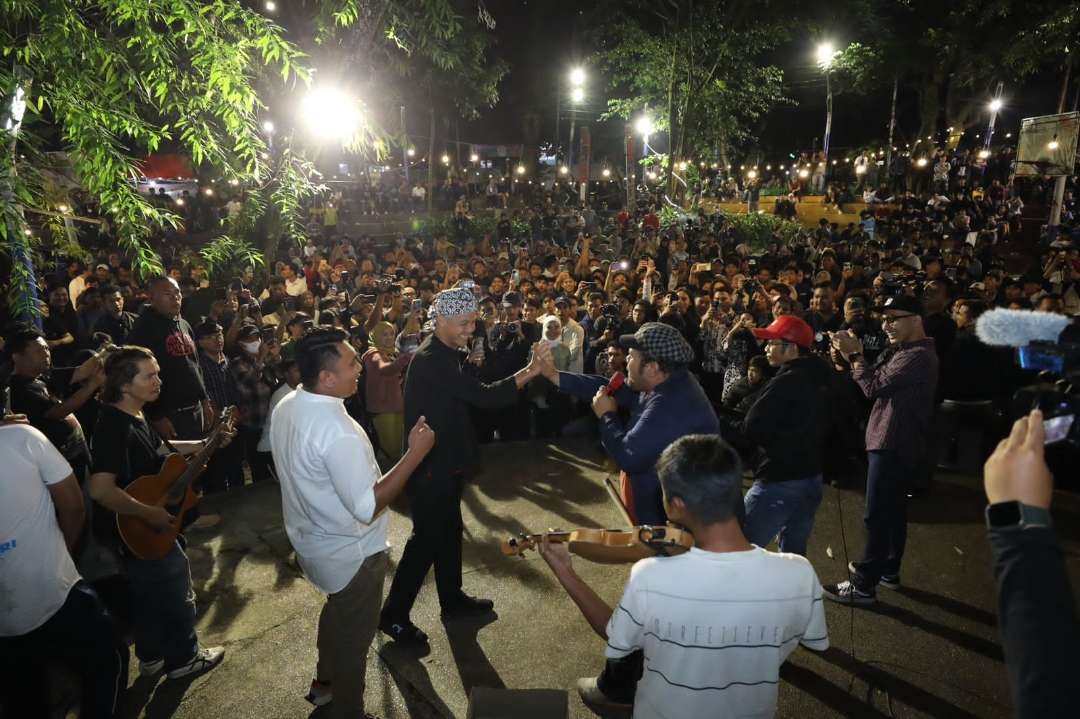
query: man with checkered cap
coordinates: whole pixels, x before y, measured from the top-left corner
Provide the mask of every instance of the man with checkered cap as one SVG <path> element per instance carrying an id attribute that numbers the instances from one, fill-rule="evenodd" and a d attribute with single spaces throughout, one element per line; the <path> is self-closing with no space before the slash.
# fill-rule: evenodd
<path id="1" fill-rule="evenodd" d="M 543 374 L 560 390 L 589 401 L 598 420 L 601 439 L 606 450 L 621 470 L 620 483 L 624 500 L 633 520 L 639 524 L 664 524 L 667 520 L 655 465 L 661 453 L 674 441 L 688 434 L 715 434 L 720 430 L 717 417 L 704 391 L 688 368 L 694 357 L 693 349 L 677 329 L 665 323 L 644 323 L 634 334 L 621 336 L 618 343 L 628 350 L 626 383 L 615 387 L 604 377 L 557 371 L 550 363 L 543 363 Z M 629 420 L 623 421 L 618 409 L 629 410 Z"/>
<path id="2" fill-rule="evenodd" d="M 533 345 L 533 361 L 514 375 L 488 385 L 461 370 L 476 326 L 479 304 L 470 288 L 458 287 L 436 294 L 428 314 L 434 329 L 418 348 L 406 374 L 404 397 L 406 427 L 423 415 L 437 436 L 436 444 L 412 476 L 405 490 L 410 503 L 414 529 L 404 548 L 380 620 L 380 629 L 396 641 L 425 644 L 428 636 L 411 622 L 408 616 L 427 573 L 434 566 L 443 621 L 491 611 L 493 601 L 470 597 L 462 592 L 462 522 L 460 502 L 467 471 L 477 458 L 478 448 L 468 408 L 499 409 L 517 401 L 517 391 L 540 373 L 540 361 L 551 361 L 548 346 Z"/>

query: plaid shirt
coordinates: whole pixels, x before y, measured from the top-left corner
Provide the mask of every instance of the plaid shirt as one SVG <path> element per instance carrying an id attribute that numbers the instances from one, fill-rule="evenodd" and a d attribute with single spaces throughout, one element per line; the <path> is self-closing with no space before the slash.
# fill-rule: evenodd
<path id="1" fill-rule="evenodd" d="M 858 362 L 852 370 L 852 378 L 868 398 L 874 401 L 866 432 L 866 450 L 893 450 L 912 464 L 920 460 L 927 450 L 931 419 L 933 413 L 938 372 L 938 360 L 933 339 L 927 338 L 888 348 L 873 367 Z"/>
<path id="2" fill-rule="evenodd" d="M 223 357 L 220 363 L 201 350 L 198 354 L 199 363 L 207 393 L 216 413 L 220 413 L 225 408 L 236 402 L 235 381 L 228 371 L 229 365 L 228 359 Z"/>
<path id="3" fill-rule="evenodd" d="M 239 413 L 239 425 L 250 428 L 261 428 L 265 422 L 269 408 L 269 401 L 274 388 L 264 379 L 264 364 L 254 360 L 244 353 L 238 353 L 230 359 L 228 369 L 235 385 L 236 403 Z"/>

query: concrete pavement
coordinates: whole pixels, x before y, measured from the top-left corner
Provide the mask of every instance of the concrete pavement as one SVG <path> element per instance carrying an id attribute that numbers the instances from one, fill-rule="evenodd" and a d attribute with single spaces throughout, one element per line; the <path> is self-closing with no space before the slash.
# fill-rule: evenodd
<path id="1" fill-rule="evenodd" d="M 496 621 L 442 625 L 431 577 L 418 600 L 412 619 L 431 636 L 431 654 L 417 658 L 379 635 L 370 655 L 366 680 L 367 710 L 382 717 L 464 717 L 472 687 L 568 689 L 571 717 L 591 717 L 573 690 L 575 680 L 601 670 L 603 646 L 535 553 L 523 559 L 502 556 L 498 542 L 514 531 L 622 525 L 603 487 L 604 456 L 587 441 L 562 441 L 553 445 L 538 442 L 495 445 L 484 448 L 483 467 L 464 497 L 466 592 L 495 599 Z M 877 608 L 853 609 L 825 603 L 832 649 L 820 654 L 798 649 L 783 670 L 778 716 L 1006 717 L 1010 711 L 1006 674 L 995 626 L 994 587 L 982 517 L 983 495 L 977 478 L 940 474 L 930 495 L 912 501 L 909 540 L 901 591 L 880 590 Z M 282 526 L 277 485 L 265 484 L 206 499 L 206 510 L 220 513 L 225 520 L 213 529 L 191 533 L 189 554 L 199 603 L 199 632 L 204 644 L 224 643 L 228 650 L 223 666 L 191 680 L 167 681 L 132 678 L 129 717 L 227 719 L 325 716 L 302 699 L 314 668 L 316 619 L 324 599 L 297 571 Z M 862 491 L 826 489 L 808 552 L 822 582 L 837 581 L 862 547 Z M 1055 515 L 1074 587 L 1080 587 L 1080 500 L 1071 494 L 1055 498 Z M 577 559 L 578 572 L 612 605 L 616 602 L 630 566 L 597 565 Z M 410 529 L 410 521 L 396 509 L 391 521 L 391 572 Z"/>

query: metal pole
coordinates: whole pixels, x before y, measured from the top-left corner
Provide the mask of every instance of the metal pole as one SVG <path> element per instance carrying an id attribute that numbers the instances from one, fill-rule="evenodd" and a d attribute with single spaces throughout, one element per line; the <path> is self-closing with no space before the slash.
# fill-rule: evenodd
<path id="1" fill-rule="evenodd" d="M 826 69 L 827 99 L 827 111 L 826 124 L 823 143 L 823 151 L 826 163 L 826 168 L 828 168 L 829 151 L 832 119 L 832 107 L 833 103 L 831 90 L 830 73 Z"/>
<path id="2" fill-rule="evenodd" d="M 891 172 L 891 166 L 896 118 L 896 109 L 898 86 L 898 76 L 894 76 L 894 82 L 892 96 L 890 121 L 886 163 L 885 170 L 887 178 Z"/>
<path id="3" fill-rule="evenodd" d="M 1048 225 L 1048 228 L 1056 228 L 1060 223 L 1060 219 L 1066 182 L 1066 176 L 1062 175 L 1056 178 Z M 1065 77 L 1059 97 L 1059 101 L 1057 110 L 1058 114 L 1063 113 L 1066 99 L 1067 91 L 1071 69 L 1071 53 L 1066 66 Z"/>
<path id="4" fill-rule="evenodd" d="M 992 108 L 984 145 L 984 149 L 989 150 L 996 122 L 996 118 L 998 110 Z M 993 107 L 996 108 L 997 104 L 1001 97 L 1003 89 L 1003 82 L 999 81 L 996 90 Z"/>
<path id="5" fill-rule="evenodd" d="M 574 147 L 575 123 L 576 119 L 575 115 L 571 114 L 569 143 L 567 157 L 567 162 L 572 182 L 574 177 L 573 155 Z"/>
<path id="6" fill-rule="evenodd" d="M 405 115 L 406 106 L 400 105 L 400 115 L 403 139 L 402 148 L 402 156 L 405 181 L 408 186 L 409 183 L 409 162 L 407 152 L 409 143 Z"/>
<path id="7" fill-rule="evenodd" d="M 560 141 L 561 141 L 560 134 L 561 97 L 561 80 L 557 81 L 556 104 L 555 142 L 556 163 L 558 161 Z"/>

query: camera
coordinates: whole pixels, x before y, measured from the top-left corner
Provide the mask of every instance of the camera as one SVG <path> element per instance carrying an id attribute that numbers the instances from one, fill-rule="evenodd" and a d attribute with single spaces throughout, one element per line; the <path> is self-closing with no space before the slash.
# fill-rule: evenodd
<path id="1" fill-rule="evenodd" d="M 385 277 L 375 280 L 375 289 L 378 294 L 386 294 L 392 291 L 394 281 L 393 278 Z"/>
<path id="2" fill-rule="evenodd" d="M 601 309 L 601 315 L 605 317 L 614 318 L 618 316 L 618 308 L 616 304 L 610 303 L 608 304 L 604 304 Z"/>

